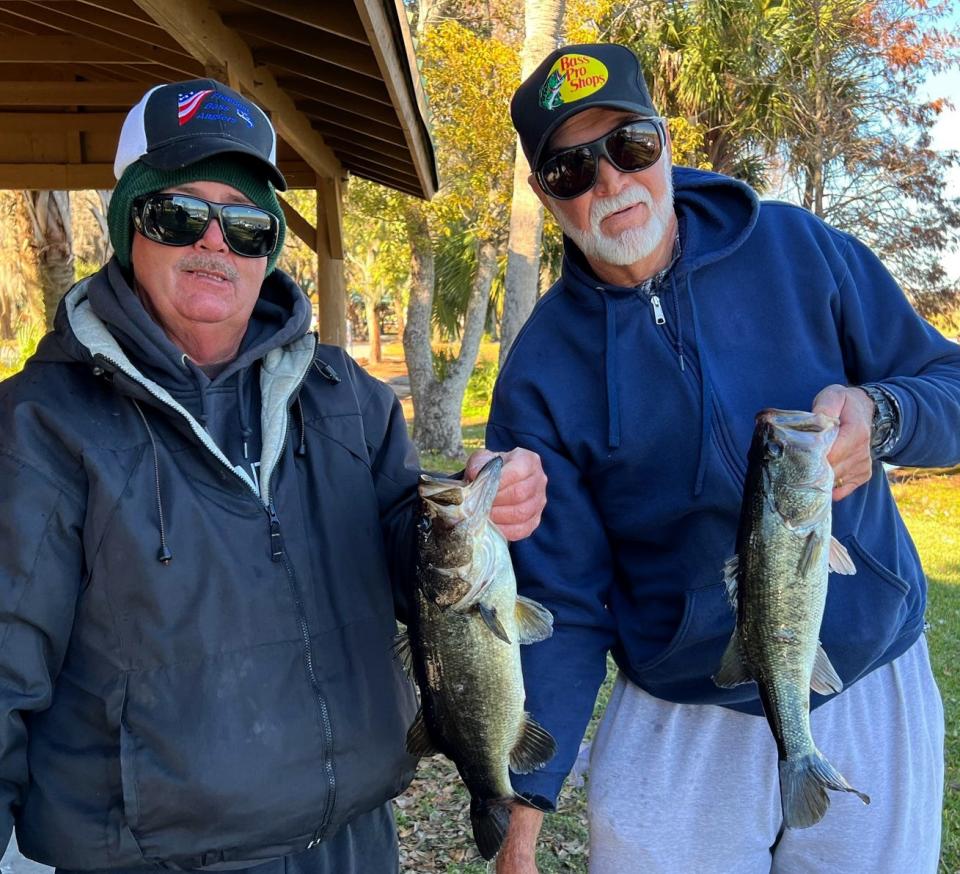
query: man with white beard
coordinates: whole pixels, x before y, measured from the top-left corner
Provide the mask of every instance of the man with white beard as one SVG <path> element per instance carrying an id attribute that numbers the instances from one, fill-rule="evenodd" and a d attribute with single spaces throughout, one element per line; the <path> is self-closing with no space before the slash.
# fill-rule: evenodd
<path id="1" fill-rule="evenodd" d="M 739 180 L 672 165 L 669 130 L 655 110 L 634 53 L 618 45 L 575 45 L 553 51 L 515 93 L 510 110 L 532 172 L 528 182 L 565 232 L 561 279 L 539 302 L 512 349 L 497 383 L 486 438 L 491 449 L 522 446 L 539 453 L 549 480 L 547 506 L 535 535 L 511 546 L 520 592 L 549 608 L 556 617 L 552 639 L 522 649 L 528 711 L 557 739 L 558 753 L 542 770 L 514 777 L 514 788 L 531 806 L 516 806 L 496 868 L 499 874 L 532 874 L 538 831 L 574 763 L 611 655 L 620 671 L 589 757 L 590 874 L 714 874 L 774 872 L 933 874 L 938 864 L 943 776 L 943 712 L 923 637 L 926 585 L 915 549 L 893 503 L 881 462 L 912 466 L 952 465 L 960 461 L 960 351 L 918 317 L 886 269 L 864 245 L 794 205 L 764 201 Z M 838 696 L 812 695 L 812 734 L 831 763 L 874 801 L 869 807 L 847 793 L 831 793 L 827 816 L 813 828 L 784 829 L 778 775 L 778 751 L 753 682 L 722 689 L 713 682 L 735 622 L 720 571 L 733 553 L 755 414 L 766 407 L 820 412 L 839 419 L 839 432 L 828 459 L 834 471 L 833 533 L 848 550 L 858 574 L 832 580 L 819 637 L 845 688 Z"/>

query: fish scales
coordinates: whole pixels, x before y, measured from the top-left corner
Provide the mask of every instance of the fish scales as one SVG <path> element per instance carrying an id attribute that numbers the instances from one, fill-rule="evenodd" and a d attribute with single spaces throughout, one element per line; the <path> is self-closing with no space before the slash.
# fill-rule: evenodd
<path id="1" fill-rule="evenodd" d="M 545 764 L 555 752 L 555 740 L 526 714 L 519 645 L 543 640 L 552 633 L 552 616 L 541 606 L 518 595 L 506 540 L 488 518 L 502 468 L 502 459 L 496 457 L 484 467 L 472 483 L 423 476 L 420 488 L 423 510 L 420 525 L 418 577 L 409 637 L 414 674 L 421 692 L 421 710 L 408 733 L 407 746 L 414 755 L 444 754 L 454 762 L 471 796 L 471 820 L 476 844 L 484 859 L 494 858 L 502 842 L 515 798 L 510 779 L 510 769 L 525 772 Z"/>
<path id="2" fill-rule="evenodd" d="M 799 411 L 763 410 L 757 416 L 744 491 L 735 558 L 726 564 L 725 573 L 737 614 L 736 628 L 714 680 L 722 688 L 755 681 L 778 751 L 784 824 L 791 828 L 810 827 L 823 818 L 830 803 L 825 789 L 853 792 L 867 804 L 870 798 L 852 788 L 816 748 L 810 729 L 809 689 L 825 694 L 839 692 L 843 686 L 818 640 L 825 605 L 829 571 L 856 572 L 845 549 L 831 537 L 833 472 L 825 458 L 836 436 L 837 419 Z"/>

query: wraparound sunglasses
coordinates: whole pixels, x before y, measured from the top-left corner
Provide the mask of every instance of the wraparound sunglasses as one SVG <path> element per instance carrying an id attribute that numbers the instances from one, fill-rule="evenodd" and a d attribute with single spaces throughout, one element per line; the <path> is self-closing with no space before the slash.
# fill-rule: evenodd
<path id="1" fill-rule="evenodd" d="M 627 122 L 593 141 L 556 152 L 548 157 L 536 172 L 536 177 L 542 189 L 550 196 L 562 200 L 575 198 L 585 193 L 595 185 L 598 176 L 600 156 L 605 157 L 619 171 L 627 173 L 638 172 L 655 164 L 661 156 L 665 140 L 665 118 L 652 117 Z"/>
<path id="2" fill-rule="evenodd" d="M 278 239 L 279 223 L 275 215 L 253 205 L 233 203 L 227 204 L 213 203 L 191 195 L 172 193 L 158 193 L 135 198 L 132 207 L 132 220 L 137 231 L 148 239 L 164 245 L 180 247 L 194 244 L 203 236 L 211 220 L 216 219 L 219 223 L 224 239 L 231 251 L 240 256 L 254 258 L 266 257 L 273 253 Z"/>

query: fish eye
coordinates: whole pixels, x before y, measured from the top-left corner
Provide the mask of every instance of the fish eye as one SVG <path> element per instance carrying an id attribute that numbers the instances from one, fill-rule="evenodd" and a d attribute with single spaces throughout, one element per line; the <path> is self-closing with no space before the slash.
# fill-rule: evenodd
<path id="1" fill-rule="evenodd" d="M 777 441 L 771 440 L 766 445 L 766 455 L 768 459 L 776 460 L 782 457 L 784 450 L 783 445 Z"/>
<path id="2" fill-rule="evenodd" d="M 424 534 L 429 533 L 432 527 L 432 521 L 429 515 L 421 515 L 418 521 L 417 526 L 419 532 Z"/>

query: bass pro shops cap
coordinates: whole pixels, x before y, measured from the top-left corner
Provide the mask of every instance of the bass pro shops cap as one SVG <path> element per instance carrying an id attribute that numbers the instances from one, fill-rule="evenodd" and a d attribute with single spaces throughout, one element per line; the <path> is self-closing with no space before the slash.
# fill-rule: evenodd
<path id="1" fill-rule="evenodd" d="M 511 101 L 511 116 L 525 155 L 532 170 L 536 170 L 550 137 L 564 121 L 585 109 L 599 107 L 624 110 L 648 117 L 657 117 L 637 56 L 627 47 L 614 44 L 582 44 L 561 47 L 550 54 L 518 88 Z"/>
<path id="2" fill-rule="evenodd" d="M 213 79 L 198 79 L 155 86 L 130 110 L 123 124 L 114 165 L 114 176 L 119 180 L 127 168 L 138 161 L 153 169 L 164 171 L 178 170 L 209 157 L 226 153 L 247 155 L 261 163 L 268 179 L 278 190 L 286 190 L 286 183 L 276 164 L 276 133 L 270 121 L 260 108 L 230 88 Z"/>

